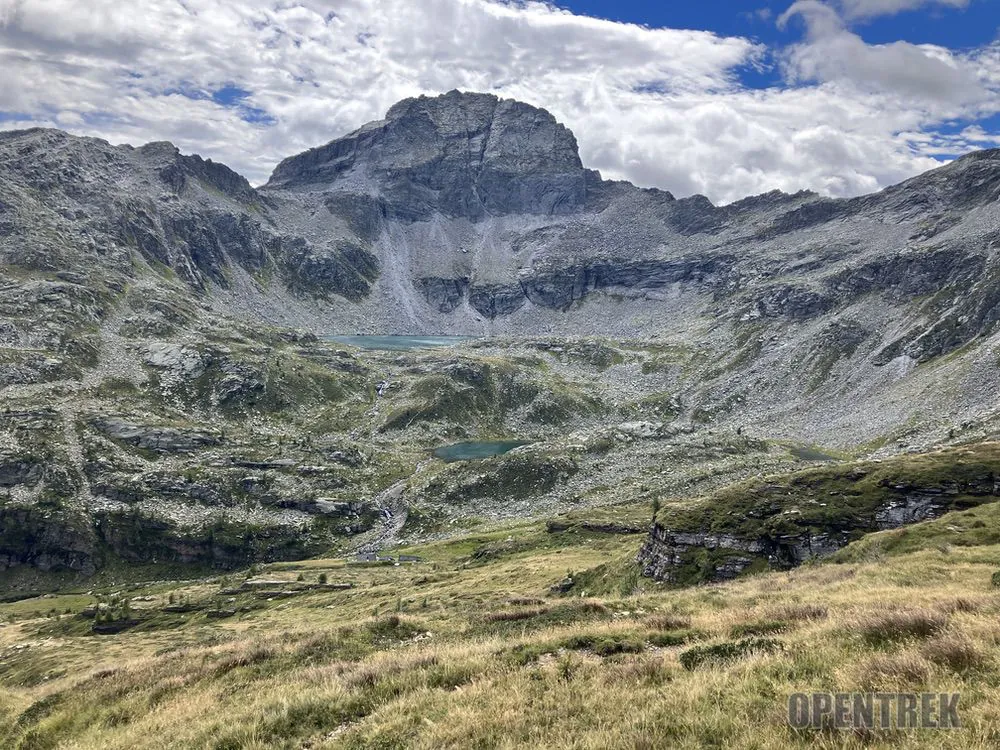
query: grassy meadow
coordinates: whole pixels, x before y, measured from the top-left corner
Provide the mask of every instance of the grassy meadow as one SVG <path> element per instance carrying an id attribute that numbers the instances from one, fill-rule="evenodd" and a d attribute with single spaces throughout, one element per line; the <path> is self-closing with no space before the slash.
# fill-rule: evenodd
<path id="1" fill-rule="evenodd" d="M 321 559 L 257 567 L 243 574 L 199 581 L 144 584 L 0 604 L 0 747 L 123 750 L 134 748 L 779 748 L 992 748 L 1000 745 L 1000 591 L 992 581 L 1000 565 L 1000 541 L 983 529 L 1000 528 L 1000 506 L 986 505 L 912 528 L 866 537 L 829 562 L 717 584 L 670 590 L 638 577 L 631 562 L 643 535 L 590 532 L 579 523 L 523 524 L 403 551 L 423 558 L 413 564 L 373 565 Z M 786 723 L 786 697 L 795 691 L 960 691 L 962 730 L 791 730 Z M 128 622 L 123 631 L 96 635 L 95 628 Z M 567 592 L 552 590 L 569 576 L 575 583 Z"/>

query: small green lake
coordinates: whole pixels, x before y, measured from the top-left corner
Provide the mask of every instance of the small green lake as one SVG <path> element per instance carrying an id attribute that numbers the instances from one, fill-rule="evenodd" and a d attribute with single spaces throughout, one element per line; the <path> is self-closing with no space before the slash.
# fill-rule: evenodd
<path id="1" fill-rule="evenodd" d="M 480 460 L 504 454 L 518 447 L 529 444 L 525 441 L 507 440 L 509 441 L 483 441 L 463 442 L 441 447 L 433 451 L 433 455 L 447 462 L 470 460 Z"/>
<path id="2" fill-rule="evenodd" d="M 819 449 L 809 446 L 792 446 L 789 451 L 796 459 L 804 461 L 829 462 L 834 462 L 840 460 L 836 457 L 823 452 Z"/>
<path id="3" fill-rule="evenodd" d="M 404 335 L 385 335 L 377 336 L 357 335 L 355 336 L 326 336 L 324 340 L 340 343 L 367 350 L 404 351 L 427 348 L 434 348 L 451 346 L 475 339 L 473 336 L 426 336 Z"/>

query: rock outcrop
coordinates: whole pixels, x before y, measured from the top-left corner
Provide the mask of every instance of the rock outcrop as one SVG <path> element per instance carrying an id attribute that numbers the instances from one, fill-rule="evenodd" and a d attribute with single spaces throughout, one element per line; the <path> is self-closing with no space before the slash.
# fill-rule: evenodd
<path id="1" fill-rule="evenodd" d="M 978 446 L 973 450 L 950 450 L 924 457 L 900 457 L 885 463 L 821 469 L 730 488 L 690 509 L 661 511 L 636 559 L 646 576 L 671 583 L 695 583 L 730 579 L 749 571 L 792 568 L 810 560 L 826 557 L 867 533 L 892 529 L 938 517 L 949 512 L 1000 499 L 1000 445 L 993 443 Z"/>
<path id="2" fill-rule="evenodd" d="M 94 425 L 98 430 L 114 440 L 121 441 L 141 449 L 164 453 L 188 452 L 200 448 L 217 445 L 222 441 L 219 435 L 208 431 L 191 429 L 180 429 L 172 427 L 137 425 L 117 417 L 102 417 L 94 421 Z"/>

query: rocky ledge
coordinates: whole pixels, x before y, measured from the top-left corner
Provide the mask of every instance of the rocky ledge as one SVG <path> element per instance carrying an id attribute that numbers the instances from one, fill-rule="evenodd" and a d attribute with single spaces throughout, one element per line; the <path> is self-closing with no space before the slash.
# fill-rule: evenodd
<path id="1" fill-rule="evenodd" d="M 826 557 L 868 533 L 891 529 L 936 518 L 946 513 L 996 501 L 1000 491 L 1000 445 L 993 443 L 921 456 L 903 456 L 884 462 L 822 468 L 728 488 L 691 509 L 666 509 L 660 512 L 637 559 L 644 575 L 669 583 L 687 584 L 731 579 L 745 573 L 771 569 L 789 569 L 812 559 Z"/>

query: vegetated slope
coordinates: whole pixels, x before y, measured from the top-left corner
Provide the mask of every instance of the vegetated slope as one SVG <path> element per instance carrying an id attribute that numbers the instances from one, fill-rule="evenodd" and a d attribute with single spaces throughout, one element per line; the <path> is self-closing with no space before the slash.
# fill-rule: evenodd
<path id="1" fill-rule="evenodd" d="M 541 359 L 534 345 L 479 343 L 439 351 L 360 352 L 298 333 L 218 322 L 168 341 L 101 332 L 100 363 L 77 379 L 10 388 L 0 418 L 0 514 L 5 532 L 0 543 L 1 578 L 7 591 L 66 584 L 101 571 L 119 578 L 163 574 L 163 566 L 229 569 L 256 561 L 294 558 L 448 534 L 468 526 L 542 514 L 569 507 L 648 502 L 656 494 L 674 495 L 798 463 L 786 447 L 731 433 L 703 434 L 692 425 L 673 424 L 677 406 L 668 394 L 669 377 L 655 370 L 636 379 L 610 375 L 603 353 L 634 374 L 657 353 L 584 345 Z M 514 434 L 532 444 L 484 462 L 445 464 L 430 452 L 445 443 Z"/>
<path id="2" fill-rule="evenodd" d="M 906 526 L 954 511 L 996 502 L 1000 494 L 1000 443 L 980 443 L 918 455 L 901 455 L 884 461 L 841 464 L 734 484 L 696 503 L 683 506 L 668 505 L 659 512 L 638 560 L 646 575 L 673 583 L 692 583 L 724 579 L 769 567 L 786 568 L 829 555 L 869 532 Z"/>
<path id="3" fill-rule="evenodd" d="M 10 747 L 73 745 L 82 748 L 185 748 L 200 745 L 341 748 L 382 747 L 615 747 L 654 746 L 811 747 L 830 738 L 827 730 L 791 730 L 786 723 L 786 698 L 795 692 L 960 692 L 961 732 L 876 730 L 836 737 L 843 747 L 972 748 L 995 745 L 998 598 L 993 583 L 1000 549 L 966 518 L 974 513 L 991 522 L 994 503 L 910 528 L 926 542 L 885 556 L 875 547 L 847 547 L 851 563 L 814 565 L 706 587 L 664 589 L 623 569 L 614 587 L 598 596 L 579 596 L 589 568 L 614 565 L 639 537 L 591 532 L 576 524 L 559 532 L 525 524 L 407 550 L 422 561 L 393 565 L 348 565 L 334 559 L 271 565 L 240 576 L 196 582 L 127 587 L 1 605 L 0 738 Z M 568 573 L 578 582 L 565 595 L 551 591 Z M 950 547 L 935 536 L 950 527 L 949 534 Z"/>

